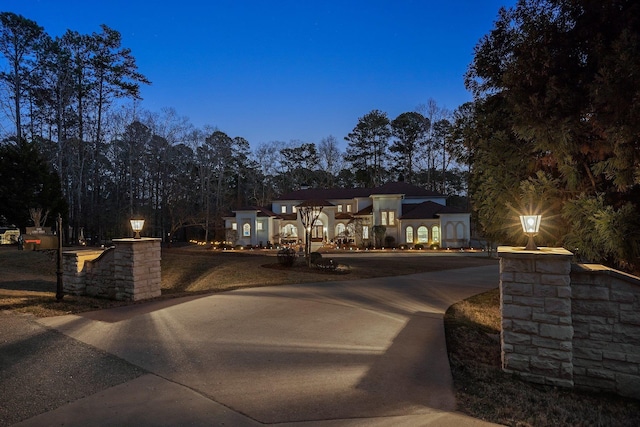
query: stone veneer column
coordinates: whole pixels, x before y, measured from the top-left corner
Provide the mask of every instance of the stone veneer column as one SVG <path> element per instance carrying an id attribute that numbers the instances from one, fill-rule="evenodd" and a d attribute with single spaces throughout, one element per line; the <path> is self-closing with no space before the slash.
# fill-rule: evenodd
<path id="1" fill-rule="evenodd" d="M 65 294 L 74 295 L 86 295 L 85 266 L 85 262 L 93 260 L 99 257 L 105 250 L 93 250 L 90 249 L 86 250 L 63 251 L 63 288 Z"/>
<path id="2" fill-rule="evenodd" d="M 537 251 L 527 251 L 522 248 L 506 247 L 499 247 L 498 252 L 500 259 L 500 289 L 502 320 L 501 342 L 502 350 L 502 366 L 504 371 L 515 373 L 532 382 L 557 386 L 573 387 L 573 330 L 571 314 L 571 295 L 570 278 L 572 253 L 562 248 L 541 248 Z"/>
<path id="3" fill-rule="evenodd" d="M 161 295 L 161 239 L 151 238 L 144 238 L 138 239 L 126 238 L 112 240 L 115 246 L 114 263 L 114 274 L 117 300 L 130 300 L 134 301 L 156 297 Z"/>

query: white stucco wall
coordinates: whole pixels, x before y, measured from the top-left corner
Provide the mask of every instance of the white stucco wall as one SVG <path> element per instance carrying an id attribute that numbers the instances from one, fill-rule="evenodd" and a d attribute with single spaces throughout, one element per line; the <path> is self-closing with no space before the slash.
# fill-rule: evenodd
<path id="1" fill-rule="evenodd" d="M 442 228 L 442 243 L 441 247 L 446 248 L 457 248 L 469 246 L 470 234 L 470 213 L 460 213 L 458 214 L 440 214 L 440 220 Z"/>

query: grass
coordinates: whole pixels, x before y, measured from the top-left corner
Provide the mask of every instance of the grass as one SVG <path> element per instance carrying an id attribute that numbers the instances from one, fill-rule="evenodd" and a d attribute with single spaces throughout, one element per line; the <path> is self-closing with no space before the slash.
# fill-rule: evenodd
<path id="1" fill-rule="evenodd" d="M 449 356 L 459 410 L 471 416 L 496 423 L 512 426 L 640 426 L 640 401 L 607 394 L 586 393 L 525 382 L 512 375 L 502 372 L 501 367 L 499 334 L 500 329 L 499 293 L 496 289 L 467 299 L 451 306 L 445 315 L 445 326 Z"/>
<path id="2" fill-rule="evenodd" d="M 195 294 L 219 292 L 245 287 L 273 286 L 300 283 L 363 279 L 384 276 L 391 276 L 471 266 L 486 265 L 497 261 L 482 257 L 426 257 L 422 256 L 395 258 L 377 258 L 373 269 L 371 259 L 358 254 L 338 261 L 349 266 L 348 272 L 339 274 L 322 271 L 300 265 L 289 269 L 272 268 L 278 266 L 276 257 L 260 251 L 234 252 L 212 251 L 200 246 L 163 248 L 161 265 L 162 271 L 162 299 Z M 55 252 L 18 251 L 15 246 L 0 247 L 0 310 L 10 310 L 42 317 L 70 314 L 125 305 L 135 303 L 67 295 L 60 301 L 55 300 L 56 278 L 56 265 Z"/>

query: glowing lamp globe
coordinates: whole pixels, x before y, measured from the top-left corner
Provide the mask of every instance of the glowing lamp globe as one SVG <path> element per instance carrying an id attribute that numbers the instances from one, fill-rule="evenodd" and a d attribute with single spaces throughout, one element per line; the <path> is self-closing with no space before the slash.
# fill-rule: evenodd
<path id="1" fill-rule="evenodd" d="M 534 240 L 534 236 L 538 234 L 541 220 L 541 215 L 521 215 L 520 218 L 521 224 L 524 232 L 529 238 L 527 245 L 524 250 L 538 250 Z"/>
<path id="2" fill-rule="evenodd" d="M 134 239 L 141 239 L 140 233 L 144 226 L 145 219 L 131 219 L 130 222 L 133 231 L 135 232 Z"/>

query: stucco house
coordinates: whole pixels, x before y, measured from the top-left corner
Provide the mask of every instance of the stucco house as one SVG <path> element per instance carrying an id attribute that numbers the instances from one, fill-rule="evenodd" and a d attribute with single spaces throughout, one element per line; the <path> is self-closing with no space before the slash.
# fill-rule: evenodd
<path id="1" fill-rule="evenodd" d="M 258 245 L 292 243 L 303 243 L 305 236 L 298 209 L 303 204 L 308 205 L 309 201 L 323 207 L 311 230 L 312 246 L 316 248 L 326 243 L 345 244 L 368 247 L 375 244 L 374 231 L 384 231 L 381 242 L 388 244 L 413 246 L 420 244 L 426 247 L 435 245 L 442 248 L 459 248 L 468 246 L 470 238 L 470 213 L 446 206 L 446 197 L 442 194 L 421 188 L 405 182 L 392 182 L 376 188 L 336 189 L 302 189 L 285 194 L 274 200 L 270 207 L 247 207 L 233 211 L 232 215 L 224 218 L 228 241 L 238 245 Z"/>

